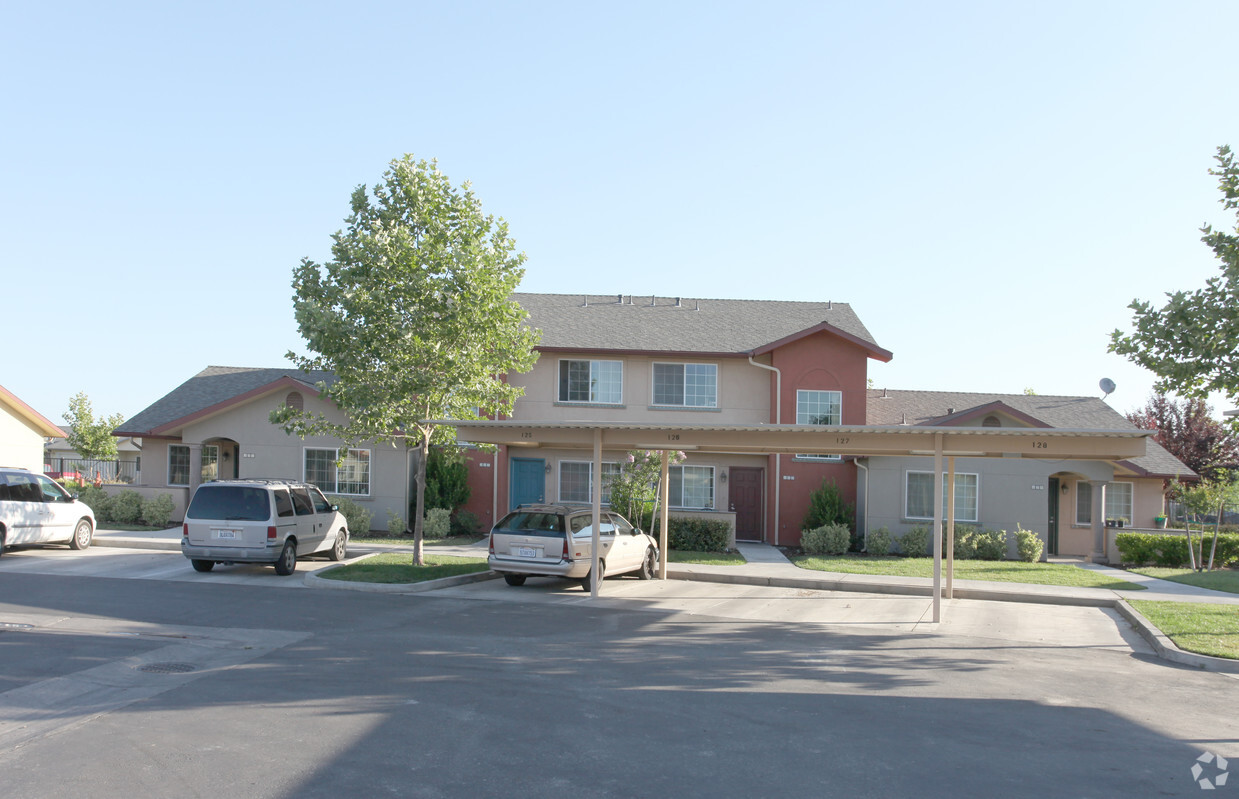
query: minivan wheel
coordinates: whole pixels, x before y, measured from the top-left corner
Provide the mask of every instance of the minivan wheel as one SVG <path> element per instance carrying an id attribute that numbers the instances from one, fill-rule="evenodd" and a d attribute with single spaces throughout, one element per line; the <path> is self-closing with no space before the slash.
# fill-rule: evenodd
<path id="1" fill-rule="evenodd" d="M 284 576 L 291 575 L 295 570 L 297 557 L 295 543 L 293 540 L 289 539 L 285 543 L 278 560 L 274 564 L 275 570 L 278 575 Z"/>
<path id="2" fill-rule="evenodd" d="M 69 543 L 72 550 L 83 550 L 89 547 L 93 539 L 93 530 L 90 522 L 86 519 L 81 519 L 77 524 L 72 538 Z"/>
<path id="3" fill-rule="evenodd" d="M 520 574 L 504 574 L 504 578 L 507 584 L 510 586 L 518 587 L 523 585 L 526 581 L 526 575 Z"/>
<path id="4" fill-rule="evenodd" d="M 195 571 L 204 573 L 212 571 L 215 564 L 215 562 L 211 560 L 192 559 L 191 562 Z"/>
<path id="5" fill-rule="evenodd" d="M 657 569 L 656 563 L 657 559 L 655 550 L 651 547 L 647 549 L 645 558 L 638 573 L 639 579 L 644 580 L 654 579 Z"/>
<path id="6" fill-rule="evenodd" d="M 337 534 L 335 542 L 329 553 L 329 558 L 333 561 L 341 561 L 345 559 L 347 553 L 348 533 L 346 529 L 341 529 Z"/>

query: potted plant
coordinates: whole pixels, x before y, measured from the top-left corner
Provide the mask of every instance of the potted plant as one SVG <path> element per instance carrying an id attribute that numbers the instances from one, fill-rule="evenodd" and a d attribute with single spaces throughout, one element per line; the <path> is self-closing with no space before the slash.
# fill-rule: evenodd
<path id="1" fill-rule="evenodd" d="M 1125 517 L 1120 517 L 1117 521 L 1117 527 L 1121 528 L 1125 528 L 1129 520 Z"/>
<path id="2" fill-rule="evenodd" d="M 1112 528 L 1117 526 L 1116 520 L 1112 519 L 1105 519 L 1105 526 L 1108 528 Z"/>
<path id="3" fill-rule="evenodd" d="M 1166 529 L 1167 523 L 1167 517 L 1164 515 L 1159 515 L 1154 518 L 1156 529 Z"/>

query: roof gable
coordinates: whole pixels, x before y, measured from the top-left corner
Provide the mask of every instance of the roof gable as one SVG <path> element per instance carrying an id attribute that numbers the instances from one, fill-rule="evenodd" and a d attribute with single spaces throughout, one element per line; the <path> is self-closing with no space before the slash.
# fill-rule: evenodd
<path id="1" fill-rule="evenodd" d="M 0 386 L 0 407 L 7 411 L 10 415 L 22 422 L 44 437 L 61 438 L 65 437 L 65 432 L 59 427 L 43 416 L 2 386 Z"/>

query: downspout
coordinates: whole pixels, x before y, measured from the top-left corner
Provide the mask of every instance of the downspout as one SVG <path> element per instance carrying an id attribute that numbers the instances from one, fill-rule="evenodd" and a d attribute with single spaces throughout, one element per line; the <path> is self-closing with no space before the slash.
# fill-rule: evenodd
<path id="1" fill-rule="evenodd" d="M 779 546 L 779 540 L 781 504 L 781 453 L 775 453 L 775 477 L 774 500 L 775 505 L 774 524 L 775 528 L 773 546 Z M 781 424 L 781 381 L 782 377 L 781 372 L 778 368 L 755 361 L 751 354 L 747 360 L 753 366 L 773 372 L 776 380 L 775 415 L 775 424 Z"/>

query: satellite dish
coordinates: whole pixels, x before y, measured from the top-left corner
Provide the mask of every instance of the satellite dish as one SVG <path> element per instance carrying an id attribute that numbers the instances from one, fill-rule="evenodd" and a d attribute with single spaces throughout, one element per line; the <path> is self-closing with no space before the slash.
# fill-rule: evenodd
<path id="1" fill-rule="evenodd" d="M 1104 378 L 1099 381 L 1099 387 L 1104 393 L 1102 399 L 1104 400 L 1109 395 L 1115 391 L 1116 385 L 1112 379 Z"/>

